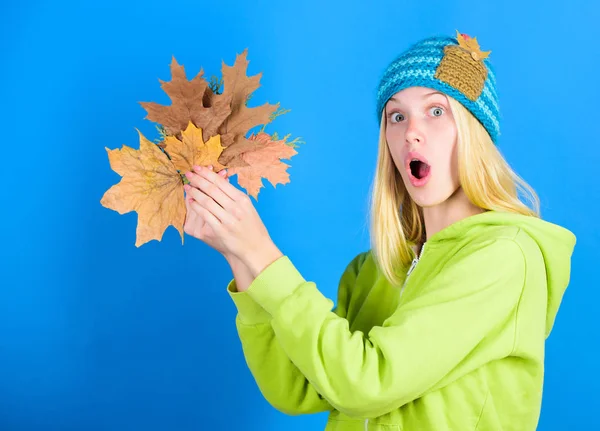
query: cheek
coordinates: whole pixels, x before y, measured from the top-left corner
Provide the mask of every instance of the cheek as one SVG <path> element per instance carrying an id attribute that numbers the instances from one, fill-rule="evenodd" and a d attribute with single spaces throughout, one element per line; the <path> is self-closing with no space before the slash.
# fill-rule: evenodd
<path id="1" fill-rule="evenodd" d="M 450 161 L 451 175 L 453 179 L 458 179 L 458 152 L 457 137 L 457 133 L 456 128 L 453 122 L 452 122 L 449 132 L 450 137 L 449 141 L 450 147 L 449 155 Z"/>
<path id="2" fill-rule="evenodd" d="M 453 150 L 450 156 L 451 158 L 451 174 L 452 178 L 458 181 L 459 177 L 458 168 L 458 146 L 454 144 L 453 149 Z"/>
<path id="3" fill-rule="evenodd" d="M 397 125 L 392 127 L 388 127 L 385 132 L 387 142 L 389 147 L 395 151 L 399 151 L 404 144 L 405 136 L 405 132 L 403 127 Z"/>
<path id="4" fill-rule="evenodd" d="M 459 176 L 458 171 L 458 146 L 448 141 L 444 149 L 440 151 L 440 159 L 445 171 L 445 175 L 451 179 L 452 183 L 457 184 Z"/>
<path id="5" fill-rule="evenodd" d="M 457 171 L 458 161 L 458 148 L 456 143 L 457 139 L 457 135 L 455 126 L 453 122 L 450 121 L 442 125 L 442 124 L 433 131 L 432 142 L 439 143 L 435 151 L 437 158 L 441 164 L 453 172 Z"/>
<path id="6" fill-rule="evenodd" d="M 390 148 L 395 148 L 398 144 L 398 132 L 394 128 L 388 127 L 387 127 L 385 132 L 386 140 Z"/>
<path id="7" fill-rule="evenodd" d="M 396 141 L 390 140 L 389 137 L 387 141 L 388 143 L 388 149 L 391 156 L 393 162 L 402 175 L 404 175 L 403 164 L 403 159 L 404 157 L 402 153 L 402 149 L 400 144 Z"/>

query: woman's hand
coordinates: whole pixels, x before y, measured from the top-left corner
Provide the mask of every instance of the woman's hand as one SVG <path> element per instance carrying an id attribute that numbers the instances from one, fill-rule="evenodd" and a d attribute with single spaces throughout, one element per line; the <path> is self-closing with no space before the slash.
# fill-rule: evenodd
<path id="1" fill-rule="evenodd" d="M 206 167 L 194 167 L 193 172 L 185 173 L 191 183 L 185 187 L 187 193 L 186 200 L 189 210 L 190 221 L 185 223 L 184 230 L 191 235 L 203 241 L 223 254 L 227 260 L 237 259 L 246 264 L 255 277 L 268 265 L 283 255 L 271 240 L 267 230 L 252 203 L 249 196 L 230 184 L 227 179 Z"/>
<path id="2" fill-rule="evenodd" d="M 223 246 L 216 243 L 217 238 L 211 227 L 206 222 L 201 213 L 198 212 L 192 204 L 191 204 L 194 200 L 189 191 L 191 187 L 185 184 L 184 188 L 186 192 L 185 196 L 186 212 L 186 217 L 184 225 L 184 232 L 198 239 L 202 240 L 215 249 L 219 249 Z M 229 181 L 227 170 L 223 169 L 218 174 L 226 180 Z"/>

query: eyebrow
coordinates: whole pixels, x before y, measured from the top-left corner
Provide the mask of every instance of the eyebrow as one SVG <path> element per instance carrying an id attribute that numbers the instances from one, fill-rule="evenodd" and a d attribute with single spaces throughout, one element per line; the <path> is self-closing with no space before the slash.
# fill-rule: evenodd
<path id="1" fill-rule="evenodd" d="M 434 91 L 429 93 L 428 93 L 423 96 L 423 98 L 427 98 L 433 95 L 437 95 L 436 94 L 444 96 L 444 94 L 438 91 Z M 398 103 L 400 103 L 402 102 L 398 99 L 394 97 L 391 97 L 390 100 L 392 100 Z"/>

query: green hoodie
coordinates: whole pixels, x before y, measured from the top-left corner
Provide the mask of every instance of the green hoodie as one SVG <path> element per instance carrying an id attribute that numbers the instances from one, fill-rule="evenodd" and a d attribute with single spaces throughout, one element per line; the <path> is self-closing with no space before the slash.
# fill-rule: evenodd
<path id="1" fill-rule="evenodd" d="M 315 283 L 305 280 L 286 255 L 279 258 L 258 275 L 246 292 L 237 292 L 234 279 L 229 283 L 228 290 L 237 308 L 236 325 L 247 363 L 264 397 L 277 409 L 289 415 L 330 411 L 326 431 L 401 430 L 407 431 L 480 430 L 536 430 L 541 406 L 544 370 L 544 343 L 551 330 L 570 276 L 571 257 L 576 241 L 574 234 L 567 229 L 537 218 L 502 212 L 488 211 L 461 220 L 436 233 L 426 243 L 401 288 L 394 287 L 378 272 L 370 250 L 359 254 L 349 263 L 340 279 L 336 306 L 318 290 Z"/>

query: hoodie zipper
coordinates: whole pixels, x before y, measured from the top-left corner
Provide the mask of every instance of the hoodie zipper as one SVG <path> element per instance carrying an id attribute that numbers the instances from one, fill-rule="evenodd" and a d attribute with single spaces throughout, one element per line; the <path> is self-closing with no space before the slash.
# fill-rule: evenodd
<path id="1" fill-rule="evenodd" d="M 421 258 L 425 247 L 425 243 L 424 243 L 420 251 L 419 255 L 414 258 L 408 271 L 404 282 L 401 289 L 400 296 L 401 297 L 404 290 L 404 288 L 411 273 L 414 269 Z M 365 419 L 364 426 L 365 431 L 368 431 L 368 425 L 369 419 Z"/>
<path id="2" fill-rule="evenodd" d="M 403 293 L 406 284 L 411 273 L 414 269 L 418 263 L 423 254 L 424 249 L 426 244 L 424 243 L 420 251 L 419 255 L 414 258 L 408 271 L 401 289 L 400 296 L 401 297 Z"/>

